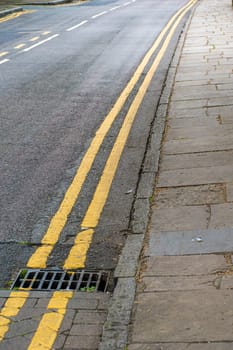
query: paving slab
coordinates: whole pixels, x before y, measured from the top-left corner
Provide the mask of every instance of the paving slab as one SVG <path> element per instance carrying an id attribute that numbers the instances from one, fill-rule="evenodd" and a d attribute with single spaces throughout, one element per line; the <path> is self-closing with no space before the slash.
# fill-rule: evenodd
<path id="1" fill-rule="evenodd" d="M 195 276 L 210 275 L 215 274 L 220 271 L 224 271 L 228 269 L 232 265 L 227 263 L 225 258 L 223 254 L 209 254 L 205 255 L 195 255 L 173 256 L 152 256 L 145 258 L 144 263 L 144 268 L 142 272 L 142 277 L 173 276 Z"/>
<path id="2" fill-rule="evenodd" d="M 227 202 L 233 202 L 233 183 L 227 183 L 226 186 L 226 194 Z"/>
<path id="3" fill-rule="evenodd" d="M 187 140 L 194 139 L 202 137 L 203 138 L 215 136 L 213 137 L 227 137 L 231 135 L 232 135 L 233 130 L 233 126 L 232 124 L 228 125 L 218 123 L 218 125 L 214 127 L 208 126 L 208 129 L 204 126 L 180 127 L 182 128 L 176 129 L 168 128 L 167 134 L 166 137 L 166 141 L 177 140 L 182 140 L 186 139 Z"/>
<path id="4" fill-rule="evenodd" d="M 170 118 L 170 115 L 167 124 L 168 128 L 176 129 L 185 128 L 190 127 L 188 128 L 197 127 L 217 127 L 219 124 L 219 120 L 218 116 L 214 116 L 210 117 L 206 115 L 204 116 L 192 116 L 184 117 L 186 116 L 181 116 L 174 118 Z"/>
<path id="5" fill-rule="evenodd" d="M 224 343 L 222 342 L 218 342 L 216 343 L 200 343 L 196 344 L 192 343 L 163 343 L 157 344 L 159 343 L 149 344 L 133 344 L 128 347 L 128 350 L 232 350 L 233 346 L 233 342 L 228 342 Z"/>
<path id="6" fill-rule="evenodd" d="M 229 252 L 233 251 L 233 228 L 228 228 L 216 230 L 212 229 L 203 230 L 183 231 L 173 231 L 163 232 L 156 230 L 155 231 L 152 227 L 150 240 L 146 255 L 153 256 L 187 255 L 219 253 Z"/>
<path id="7" fill-rule="evenodd" d="M 225 204 L 211 205 L 211 215 L 209 224 L 209 228 L 218 229 L 216 228 L 231 227 L 233 226 L 233 203 L 223 203 Z"/>
<path id="8" fill-rule="evenodd" d="M 190 139 L 184 139 L 168 141 L 164 144 L 163 151 L 166 154 L 179 154 L 199 152 L 210 152 L 217 151 L 232 150 L 233 148 L 231 135 L 224 136 L 218 135 L 219 136 L 214 136 L 198 137 Z"/>
<path id="9" fill-rule="evenodd" d="M 154 203 L 157 208 L 164 208 L 184 206 L 192 206 L 209 205 L 214 204 L 225 203 L 226 197 L 225 191 L 226 191 L 224 184 L 209 184 L 211 185 L 190 186 L 178 187 L 172 188 L 174 187 L 160 188 L 156 189 L 154 197 Z"/>
<path id="10" fill-rule="evenodd" d="M 154 292 L 177 291 L 184 291 L 205 290 L 216 290 L 216 286 L 218 287 L 219 283 L 215 281 L 219 279 L 219 276 L 209 275 L 204 276 L 181 276 L 183 277 L 178 276 L 154 277 L 143 277 L 142 284 L 143 292 Z"/>
<path id="11" fill-rule="evenodd" d="M 190 186 L 206 184 L 212 184 L 233 182 L 233 165 L 227 165 L 223 166 L 218 166 L 206 167 L 194 168 L 182 169 L 163 171 L 160 174 L 158 182 L 158 187 L 167 187 L 186 186 Z"/>
<path id="12" fill-rule="evenodd" d="M 214 167 L 229 166 L 233 158 L 233 150 L 228 150 L 226 151 L 210 152 L 186 154 L 163 155 L 163 161 L 160 166 L 161 171 L 180 169 L 206 168 L 208 167 L 212 168 Z M 226 168 L 223 169 L 223 173 Z"/>
<path id="13" fill-rule="evenodd" d="M 172 108 L 169 109 L 168 118 L 169 119 L 176 118 L 174 119 L 181 118 L 194 118 L 194 117 L 198 118 L 202 118 L 207 116 L 207 108 L 199 107 L 200 108 L 195 108 L 187 110 L 188 109 L 177 109 L 179 110 Z M 217 116 L 218 116 L 217 112 L 216 115 Z M 208 81 L 207 82 L 208 84 Z"/>
<path id="14" fill-rule="evenodd" d="M 152 208 L 152 213 L 150 226 L 151 232 L 164 231 L 177 231 L 186 230 L 203 229 L 207 228 L 208 223 L 209 219 L 209 215 L 210 215 L 208 206 L 188 206 L 169 208 L 165 208 L 157 209 L 155 205 L 155 208 Z"/>
<path id="15" fill-rule="evenodd" d="M 233 342 L 232 324 L 233 320 L 233 310 L 228 306 L 233 304 L 233 292 L 230 290 L 207 290 L 196 291 L 175 292 L 145 293 L 140 293 L 137 298 L 137 310 L 133 327 L 132 336 L 132 342 L 146 343 L 167 342 L 186 342 L 190 343 L 195 342 L 210 342 L 216 341 L 220 342 L 229 341 Z"/>

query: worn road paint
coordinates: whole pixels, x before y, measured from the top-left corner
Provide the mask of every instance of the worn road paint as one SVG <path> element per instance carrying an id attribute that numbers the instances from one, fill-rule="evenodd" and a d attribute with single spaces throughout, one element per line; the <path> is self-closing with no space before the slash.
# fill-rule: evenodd
<path id="1" fill-rule="evenodd" d="M 0 61 L 0 65 L 10 61 L 9 59 L 5 59 Z"/>
<path id="2" fill-rule="evenodd" d="M 3 339 L 9 328 L 9 326 L 11 322 L 11 317 L 15 317 L 18 313 L 25 303 L 29 294 L 29 293 L 25 292 L 21 292 L 19 291 L 17 292 L 11 292 L 8 298 L 1 311 L 0 312 L 0 341 L 3 340 Z"/>
<path id="3" fill-rule="evenodd" d="M 94 232 L 94 230 L 93 229 L 90 229 L 82 231 L 81 232 L 77 234 L 73 247 L 72 247 L 63 267 L 65 269 L 75 269 L 78 267 L 82 267 L 85 265 L 86 257 L 88 251 L 91 243 Z"/>
<path id="4" fill-rule="evenodd" d="M 28 41 L 32 42 L 36 41 L 41 37 L 37 36 L 32 38 Z"/>
<path id="5" fill-rule="evenodd" d="M 105 14 L 107 14 L 107 11 L 104 11 L 91 17 L 93 19 L 97 18 L 104 15 Z"/>
<path id="6" fill-rule="evenodd" d="M 10 53 L 7 51 L 3 52 L 0 52 L 0 57 L 2 57 Z"/>
<path id="7" fill-rule="evenodd" d="M 50 312 L 44 314 L 28 348 L 28 350 L 44 349 L 45 350 L 52 349 L 52 348 L 57 336 L 57 334 L 64 318 L 66 312 L 66 308 L 69 301 L 72 298 L 73 294 L 72 292 L 68 292 L 62 291 L 64 292 L 55 292 L 49 302 L 47 308 Z"/>
<path id="8" fill-rule="evenodd" d="M 17 49 L 20 49 L 26 46 L 26 44 L 24 43 L 20 43 L 22 44 L 19 44 L 13 48 Z"/>
<path id="9" fill-rule="evenodd" d="M 58 210 L 53 217 L 45 234 L 41 241 L 42 247 L 38 247 L 27 263 L 27 267 L 34 268 L 45 268 L 49 254 L 50 254 L 54 246 L 57 242 L 70 214 L 73 207 L 78 198 L 79 194 L 93 163 L 100 148 L 107 134 L 125 103 L 128 97 L 136 85 L 151 57 L 159 46 L 165 35 L 176 19 L 186 8 L 190 8 L 195 1 L 190 1 L 189 4 L 180 9 L 170 20 L 160 34 L 139 65 L 129 82 L 120 95 L 113 107 L 100 126 L 87 151 L 83 158 L 74 178 L 67 191 L 62 201 Z"/>
<path id="10" fill-rule="evenodd" d="M 89 22 L 86 20 L 85 20 L 76 25 L 72 27 L 67 29 L 66 31 L 68 31 L 68 32 L 80 27 L 85 24 Z"/>
<path id="11" fill-rule="evenodd" d="M 23 50 L 22 52 L 27 52 L 49 41 L 50 41 L 55 38 L 59 36 L 59 34 L 54 34 L 54 35 L 50 37 L 35 44 Z"/>
<path id="12" fill-rule="evenodd" d="M 36 11 L 34 10 L 25 10 L 23 11 L 22 11 L 15 13 L 9 15 L 2 18 L 0 18 L 0 23 L 2 23 L 16 18 L 25 14 L 31 13 Z"/>

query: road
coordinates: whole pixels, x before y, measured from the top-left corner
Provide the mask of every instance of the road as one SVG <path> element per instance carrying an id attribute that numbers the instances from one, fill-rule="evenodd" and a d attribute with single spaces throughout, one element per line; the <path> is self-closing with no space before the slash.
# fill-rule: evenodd
<path id="1" fill-rule="evenodd" d="M 181 19 L 164 52 L 155 73 L 150 73 L 151 65 L 159 54 L 163 43 L 170 31 L 166 32 L 159 46 L 154 50 L 137 78 L 134 73 L 170 19 L 181 7 L 187 4 L 187 0 L 95 0 L 79 5 L 48 7 L 27 7 L 28 12 L 14 19 L 0 23 L 0 148 L 1 152 L 0 179 L 0 287 L 6 287 L 20 269 L 27 267 L 35 268 L 56 267 L 63 268 L 114 269 L 130 227 L 131 212 L 149 133 L 170 61 L 177 43 L 177 39 L 188 16 L 188 12 Z M 145 92 L 139 92 L 144 78 L 148 73 L 151 79 Z"/>

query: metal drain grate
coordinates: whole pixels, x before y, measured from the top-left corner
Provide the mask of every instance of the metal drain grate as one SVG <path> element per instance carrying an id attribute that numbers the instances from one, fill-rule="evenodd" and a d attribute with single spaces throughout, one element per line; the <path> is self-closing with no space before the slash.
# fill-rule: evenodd
<path id="1" fill-rule="evenodd" d="M 78 270 L 78 271 L 50 270 L 44 270 L 26 269 L 20 271 L 16 279 L 11 288 L 12 289 L 27 290 L 50 291 L 60 290 L 83 291 L 99 291 L 106 292 L 108 285 L 110 277 L 110 272 L 104 271 L 99 272 L 93 271 Z"/>

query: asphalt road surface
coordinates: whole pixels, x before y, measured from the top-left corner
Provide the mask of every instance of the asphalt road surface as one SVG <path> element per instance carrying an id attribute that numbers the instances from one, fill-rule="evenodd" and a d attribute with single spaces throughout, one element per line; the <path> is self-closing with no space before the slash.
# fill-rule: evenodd
<path id="1" fill-rule="evenodd" d="M 136 79 L 134 73 L 170 19 L 179 9 L 187 4 L 188 0 L 94 0 L 78 5 L 51 7 L 28 7 L 29 12 L 9 21 L 0 22 L 0 222 L 0 287 L 6 286 L 19 270 L 28 266 L 37 268 L 50 267 L 69 268 L 114 269 L 129 229 L 131 211 L 149 132 L 168 67 L 180 33 L 189 13 L 182 18 L 170 40 L 155 74 L 150 74 L 150 68 L 160 51 L 170 29 L 165 34 L 159 46 L 154 50 Z M 152 80 L 140 101 L 139 90 L 147 73 Z M 131 80 L 131 86 L 124 90 Z"/>

